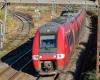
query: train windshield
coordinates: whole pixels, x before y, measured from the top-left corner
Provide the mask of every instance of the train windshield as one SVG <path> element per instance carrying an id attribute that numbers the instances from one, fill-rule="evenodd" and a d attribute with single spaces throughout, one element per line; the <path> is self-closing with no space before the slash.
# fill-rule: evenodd
<path id="1" fill-rule="evenodd" d="M 56 48 L 56 36 L 54 35 L 41 35 L 40 38 L 40 52 L 54 52 L 54 48 Z M 51 50 L 51 48 L 52 48 L 52 49 Z"/>
<path id="2" fill-rule="evenodd" d="M 56 39 L 54 35 L 44 35 L 46 36 L 41 36 L 40 39 L 40 48 L 55 48 L 56 46 Z"/>

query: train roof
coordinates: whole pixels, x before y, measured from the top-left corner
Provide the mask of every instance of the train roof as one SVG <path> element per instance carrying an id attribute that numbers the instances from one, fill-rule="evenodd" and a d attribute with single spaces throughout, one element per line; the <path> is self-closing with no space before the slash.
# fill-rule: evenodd
<path id="1" fill-rule="evenodd" d="M 55 22 L 59 24 L 63 24 L 67 22 L 69 22 L 70 18 L 70 16 L 68 17 L 59 17 L 56 19 L 52 20 L 52 22 Z"/>
<path id="2" fill-rule="evenodd" d="M 67 23 L 71 21 L 71 19 L 75 19 L 78 15 L 77 13 L 65 13 L 62 15 L 61 13 L 61 16 L 57 18 L 52 20 L 52 22 L 57 22 L 55 23 L 62 24 Z"/>
<path id="3" fill-rule="evenodd" d="M 64 25 L 62 24 L 70 22 L 73 18 L 74 19 L 79 15 L 81 11 L 77 12 L 79 13 L 66 13 L 59 15 L 61 16 L 57 18 L 52 20 L 52 21 L 49 22 L 45 24 L 40 27 L 40 33 L 56 33 L 57 32 L 57 28 L 59 24 L 60 24 Z"/>
<path id="4" fill-rule="evenodd" d="M 53 32 L 53 33 L 57 32 L 58 23 L 54 22 L 49 22 L 45 24 L 40 27 L 40 33 L 44 33 Z"/>
<path id="5" fill-rule="evenodd" d="M 40 27 L 40 33 L 48 33 L 50 29 L 50 32 L 54 33 L 57 32 L 57 28 L 59 24 L 63 24 L 62 25 L 65 23 L 71 22 L 69 21 L 73 18 L 71 17 L 76 18 L 72 16 L 74 15 L 70 13 L 71 14 L 64 15 L 66 16 L 61 16 L 57 18 L 52 20 L 53 21 L 48 22 Z"/>

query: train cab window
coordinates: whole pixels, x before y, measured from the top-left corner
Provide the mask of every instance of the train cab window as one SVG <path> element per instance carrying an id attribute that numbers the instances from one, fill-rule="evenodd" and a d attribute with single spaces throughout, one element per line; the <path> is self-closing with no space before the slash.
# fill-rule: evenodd
<path id="1" fill-rule="evenodd" d="M 55 48 L 56 46 L 56 39 L 55 35 L 41 35 L 40 38 L 40 48 Z"/>
<path id="2" fill-rule="evenodd" d="M 71 31 L 67 33 L 68 44 L 69 48 L 72 44 L 73 42 L 73 36 L 72 31 Z"/>

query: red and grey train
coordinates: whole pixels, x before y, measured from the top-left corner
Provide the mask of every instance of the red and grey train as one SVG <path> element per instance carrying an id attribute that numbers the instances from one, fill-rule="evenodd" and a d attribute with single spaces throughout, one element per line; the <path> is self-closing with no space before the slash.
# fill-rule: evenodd
<path id="1" fill-rule="evenodd" d="M 35 68 L 39 73 L 41 75 L 46 75 L 55 74 L 57 72 L 64 70 L 64 68 L 68 63 L 70 56 L 72 52 L 75 47 L 75 45 L 79 40 L 80 32 L 83 24 L 84 24 L 86 16 L 86 12 L 85 9 L 82 9 L 77 12 L 79 13 L 73 13 L 65 11 L 62 11 L 61 16 L 57 18 L 52 20 L 49 22 L 43 25 L 38 29 L 34 38 L 34 40 L 32 50 L 32 56 L 33 64 Z"/>

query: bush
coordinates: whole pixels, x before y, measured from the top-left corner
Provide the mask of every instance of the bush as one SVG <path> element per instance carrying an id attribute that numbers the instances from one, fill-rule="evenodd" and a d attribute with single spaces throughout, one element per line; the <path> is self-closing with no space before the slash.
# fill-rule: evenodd
<path id="1" fill-rule="evenodd" d="M 85 77 L 84 80 L 96 80 L 96 71 L 95 70 L 87 72 Z"/>
<path id="2" fill-rule="evenodd" d="M 7 18 L 6 23 L 7 21 L 6 25 L 8 28 L 12 27 L 16 27 L 17 25 L 16 19 L 15 21 L 11 16 L 7 16 Z M 2 11 L 0 11 L 0 20 L 3 20 L 4 16 L 4 12 Z"/>

